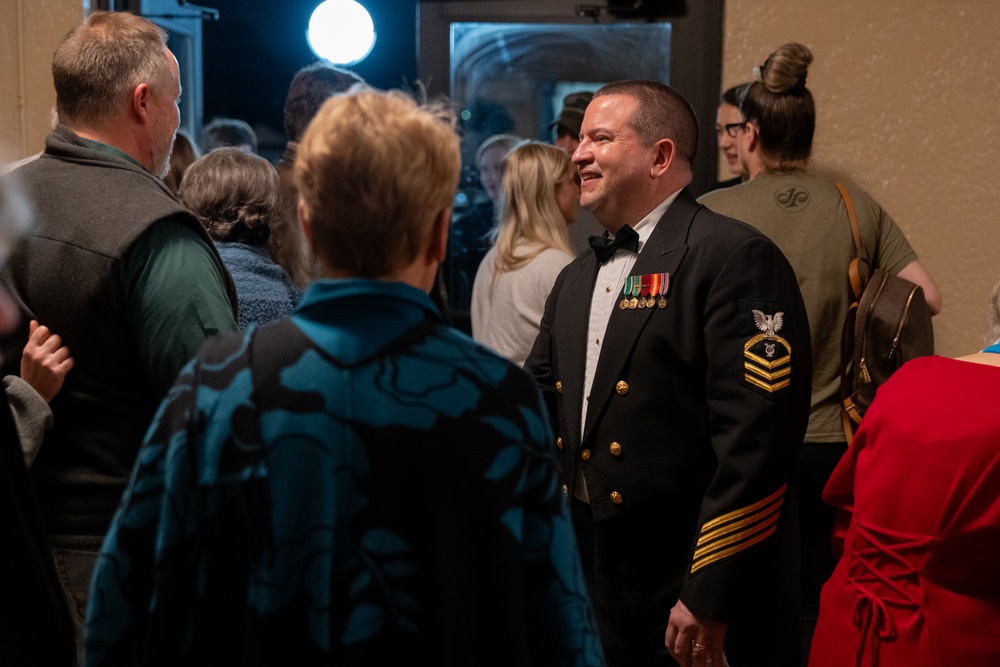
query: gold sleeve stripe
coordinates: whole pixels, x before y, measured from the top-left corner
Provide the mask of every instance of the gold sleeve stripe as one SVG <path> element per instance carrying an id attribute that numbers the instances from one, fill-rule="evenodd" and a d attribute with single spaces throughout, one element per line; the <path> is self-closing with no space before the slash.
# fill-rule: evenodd
<path id="1" fill-rule="evenodd" d="M 780 515 L 780 512 L 774 512 L 765 520 L 756 524 L 749 528 L 725 538 L 714 541 L 696 550 L 693 557 L 696 562 L 708 554 L 750 537 L 772 526 L 776 523 Z"/>
<path id="2" fill-rule="evenodd" d="M 779 499 L 764 509 L 743 519 L 728 524 L 709 532 L 702 533 L 698 540 L 697 545 L 700 546 L 706 543 L 714 540 L 722 536 L 739 530 L 753 523 L 759 522 L 763 517 L 776 512 L 781 508 L 783 500 Z"/>
<path id="3" fill-rule="evenodd" d="M 778 370 L 773 373 L 769 373 L 749 363 L 745 363 L 745 370 L 760 376 L 766 380 L 773 380 L 790 375 L 791 371 L 791 367 L 786 367 Z"/>
<path id="4" fill-rule="evenodd" d="M 775 532 L 777 526 L 772 526 L 769 530 L 747 541 L 725 550 L 704 558 L 693 563 L 691 569 L 691 574 L 693 574 L 702 568 L 740 552 L 748 548 L 765 540 Z"/>
<path id="5" fill-rule="evenodd" d="M 746 381 L 770 393 L 773 393 L 790 385 L 790 379 L 786 379 L 775 383 L 772 385 L 766 383 L 750 375 L 745 373 L 744 377 Z"/>
<path id="6" fill-rule="evenodd" d="M 781 498 L 783 503 L 783 496 L 787 487 L 787 483 L 773 493 L 762 500 L 745 507 L 720 516 L 705 523 L 702 528 L 701 532 L 704 533 L 715 527 L 727 522 L 742 518 Z"/>

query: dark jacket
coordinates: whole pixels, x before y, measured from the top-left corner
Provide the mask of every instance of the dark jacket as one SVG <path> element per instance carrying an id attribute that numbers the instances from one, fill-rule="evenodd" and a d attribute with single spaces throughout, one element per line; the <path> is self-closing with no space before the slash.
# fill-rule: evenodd
<path id="1" fill-rule="evenodd" d="M 113 282 L 120 263 L 137 239 L 153 224 L 168 217 L 183 222 L 217 253 L 199 221 L 178 202 L 161 181 L 140 166 L 105 154 L 87 145 L 67 127 L 60 125 L 47 137 L 44 155 L 16 172 L 33 207 L 37 228 L 17 245 L 3 271 L 3 281 L 26 317 L 19 336 L 15 336 L 4 351 L 5 364 L 18 364 L 30 317 L 38 320 L 60 335 L 75 357 L 75 366 L 52 405 L 55 421 L 32 468 L 48 532 L 52 535 L 103 535 L 120 500 L 145 431 L 162 396 L 153 391 L 138 354 L 142 341 L 135 340 Z M 219 268 L 228 281 L 230 301 L 236 303 L 235 292 L 219 258 Z"/>
<path id="2" fill-rule="evenodd" d="M 684 191 L 670 206 L 639 255 L 630 275 L 669 273 L 666 308 L 615 309 L 610 317 L 591 391 L 582 441 L 580 431 L 589 311 L 599 264 L 592 253 L 581 254 L 558 278 L 546 306 L 539 336 L 525 366 L 554 401 L 565 492 L 572 497 L 576 463 L 582 464 L 594 518 L 599 527 L 628 515 L 656 517 L 647 530 L 663 535 L 675 557 L 649 572 L 650 590 L 670 590 L 694 610 L 730 622 L 753 607 L 752 596 L 769 573 L 789 578 L 774 550 L 783 540 L 789 502 L 787 485 L 794 469 L 809 410 L 811 359 L 807 319 L 793 270 L 775 244 L 746 224 L 711 213 Z M 770 339 L 758 326 L 754 311 L 782 319 Z"/>

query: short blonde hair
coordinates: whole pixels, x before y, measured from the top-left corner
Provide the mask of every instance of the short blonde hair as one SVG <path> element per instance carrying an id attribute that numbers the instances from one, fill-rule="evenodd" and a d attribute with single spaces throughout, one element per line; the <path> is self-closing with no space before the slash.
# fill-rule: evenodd
<path id="1" fill-rule="evenodd" d="M 567 231 L 567 223 L 557 203 L 555 195 L 557 186 L 574 178 L 577 172 L 568 155 L 563 149 L 536 141 L 526 141 L 514 147 L 506 156 L 503 179 L 503 207 L 496 239 L 497 253 L 495 279 L 500 273 L 514 270 L 526 264 L 547 249 L 557 249 L 573 255 Z M 516 253 L 517 246 L 530 246 L 522 249 Z"/>
<path id="2" fill-rule="evenodd" d="M 301 198 L 311 225 L 313 251 L 326 266 L 358 277 L 381 278 L 413 262 L 428 239 L 436 215 L 451 206 L 457 189 L 461 165 L 460 140 L 455 131 L 455 114 L 444 104 L 422 105 L 400 91 L 379 91 L 363 88 L 327 99 L 307 129 L 299 145 L 294 169 Z"/>

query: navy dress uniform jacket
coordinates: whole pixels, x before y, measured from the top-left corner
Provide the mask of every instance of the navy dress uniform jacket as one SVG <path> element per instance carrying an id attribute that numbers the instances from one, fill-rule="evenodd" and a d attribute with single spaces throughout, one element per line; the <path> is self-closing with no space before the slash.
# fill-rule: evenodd
<path id="1" fill-rule="evenodd" d="M 535 376 L 555 413 L 565 493 L 573 496 L 575 465 L 582 465 L 597 528 L 628 516 L 656 517 L 649 527 L 674 546 L 672 562 L 658 562 L 648 573 L 649 589 L 680 597 L 690 609 L 731 624 L 760 617 L 757 595 L 775 596 L 777 590 L 762 591 L 760 587 L 796 579 L 793 535 L 782 534 L 789 529 L 789 486 L 808 419 L 812 365 L 807 317 L 792 267 L 774 243 L 749 226 L 702 208 L 685 189 L 669 207 L 641 251 L 630 275 L 670 274 L 666 308 L 614 309 L 609 321 L 591 391 L 582 438 L 580 425 L 590 304 L 599 266 L 592 252 L 583 253 L 560 274 L 546 305 L 539 335 L 524 367 Z M 788 585 L 788 604 L 794 607 L 794 585 Z M 673 599 L 656 606 L 669 611 Z M 594 567 L 601 578 L 601 553 Z"/>

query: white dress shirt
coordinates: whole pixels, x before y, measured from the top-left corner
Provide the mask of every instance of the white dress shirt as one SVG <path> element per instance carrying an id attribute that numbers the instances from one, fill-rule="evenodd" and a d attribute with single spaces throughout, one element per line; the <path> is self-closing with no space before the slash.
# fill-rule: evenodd
<path id="1" fill-rule="evenodd" d="M 580 428 L 581 442 L 587 417 L 588 404 L 592 386 L 610 316 L 621 298 L 625 280 L 660 219 L 679 194 L 680 189 L 669 196 L 636 224 L 633 228 L 639 237 L 638 253 L 619 248 L 612 257 L 600 266 L 594 288 L 591 304 L 588 328 L 583 399 Z M 581 465 L 578 458 L 576 468 L 576 481 L 574 495 L 583 502 L 590 502 Z"/>

